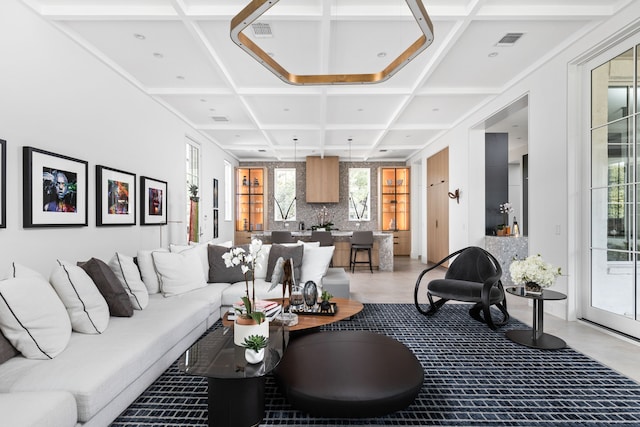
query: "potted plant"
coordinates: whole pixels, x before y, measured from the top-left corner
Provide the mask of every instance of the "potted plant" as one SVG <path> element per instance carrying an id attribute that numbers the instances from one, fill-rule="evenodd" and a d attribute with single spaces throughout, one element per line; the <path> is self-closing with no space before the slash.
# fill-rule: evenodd
<path id="1" fill-rule="evenodd" d="M 248 254 L 242 247 L 236 247 L 222 255 L 226 268 L 240 266 L 245 279 L 245 296 L 241 297 L 243 304 L 242 309 L 236 309 L 237 315 L 234 324 L 234 343 L 241 346 L 245 338 L 251 335 L 258 335 L 269 336 L 269 325 L 263 312 L 255 310 L 255 278 L 254 271 L 258 264 L 257 260 L 262 247 L 262 240 L 254 239 L 250 245 Z M 248 282 L 250 276 L 252 281 L 251 294 L 250 293 Z"/>
<path id="2" fill-rule="evenodd" d="M 325 290 L 324 289 L 321 295 L 320 311 L 323 312 L 330 312 L 331 308 L 330 299 L 334 296 L 327 291 Z"/>
<path id="3" fill-rule="evenodd" d="M 242 347 L 245 347 L 245 358 L 247 362 L 253 364 L 261 362 L 264 358 L 265 349 L 268 344 L 268 338 L 262 335 L 252 335 L 245 337 L 242 343 Z"/>

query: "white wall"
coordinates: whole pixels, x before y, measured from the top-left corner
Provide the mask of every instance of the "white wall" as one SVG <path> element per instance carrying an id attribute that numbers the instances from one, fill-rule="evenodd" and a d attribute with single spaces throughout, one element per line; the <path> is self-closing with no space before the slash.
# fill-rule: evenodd
<path id="1" fill-rule="evenodd" d="M 95 166 L 99 164 L 137 174 L 138 187 L 140 175 L 168 181 L 168 219 L 182 224 L 163 227 L 163 245 L 186 242 L 186 227 L 185 208 L 185 144 L 187 135 L 200 143 L 202 151 L 202 210 L 208 212 L 211 223 L 212 178 L 217 177 L 223 190 L 224 175 L 223 160 L 235 161 L 189 126 L 126 81 L 64 35 L 15 0 L 3 0 L 0 4 L 0 138 L 7 141 L 7 229 L 0 229 L 0 270 L 13 260 L 35 269 L 48 276 L 57 258 L 74 262 L 94 257 L 108 261 L 116 250 L 131 255 L 141 248 L 154 248 L 160 246 L 160 227 L 154 226 L 135 226 L 95 227 Z M 89 161 L 89 188 L 88 227 L 58 228 L 22 228 L 22 146 L 29 146 Z M 232 223 L 221 221 L 220 240 L 233 239 Z M 212 228 L 207 224 L 203 238 L 212 238 Z"/>
<path id="2" fill-rule="evenodd" d="M 575 277 L 568 276 L 569 265 L 575 263 L 580 257 L 573 243 L 583 217 L 577 217 L 582 212 L 572 204 L 579 203 L 574 195 L 578 188 L 569 188 L 569 175 L 572 185 L 577 174 L 575 168 L 582 166 L 568 157 L 568 134 L 576 135 L 575 129 L 581 125 L 568 122 L 568 106 L 576 108 L 575 102 L 567 97 L 570 88 L 568 79 L 570 63 L 629 25 L 639 27 L 640 2 L 635 2 L 587 34 L 567 49 L 489 102 L 485 106 L 410 159 L 407 163 L 422 162 L 426 166 L 425 159 L 446 146 L 450 146 L 450 180 L 452 188 L 460 187 L 462 194 L 459 206 L 450 205 L 450 251 L 469 245 L 484 245 L 484 163 L 478 159 L 484 159 L 484 131 L 477 129 L 479 124 L 514 101 L 529 94 L 529 253 L 540 253 L 546 261 L 562 268 L 563 275 L 558 280 L 554 288 L 569 295 L 570 300 L 544 305 L 547 310 L 565 318 L 574 318 L 577 301 Z M 570 141 L 578 146 L 578 151 L 589 149 L 580 141 Z M 568 212 L 575 213 L 576 217 L 568 219 Z M 575 186 L 580 187 L 589 183 L 576 182 Z M 426 251 L 426 242 L 420 246 Z"/>

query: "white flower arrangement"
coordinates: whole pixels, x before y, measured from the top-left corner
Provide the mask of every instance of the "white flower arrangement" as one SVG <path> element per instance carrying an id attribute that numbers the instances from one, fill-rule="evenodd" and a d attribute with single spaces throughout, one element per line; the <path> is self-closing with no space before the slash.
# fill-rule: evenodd
<path id="1" fill-rule="evenodd" d="M 245 278 L 246 292 L 246 296 L 242 298 L 247 309 L 247 313 L 250 317 L 252 314 L 252 309 L 255 305 L 255 277 L 254 272 L 256 268 L 260 266 L 258 260 L 258 256 L 262 248 L 263 242 L 258 239 L 253 239 L 250 245 L 248 254 L 242 247 L 235 247 L 222 255 L 226 267 L 229 268 L 241 265 L 241 270 Z M 251 300 L 249 300 L 249 296 L 248 273 L 251 272 L 252 285 L 252 291 Z M 259 314 L 263 316 L 260 312 Z"/>
<path id="2" fill-rule="evenodd" d="M 504 203 L 499 205 L 499 210 L 500 212 L 503 216 L 504 221 L 503 225 L 508 225 L 509 221 L 508 219 L 510 214 L 514 212 L 514 209 L 511 203 L 507 202 Z"/>
<path id="3" fill-rule="evenodd" d="M 510 272 L 513 282 L 517 284 L 535 283 L 544 288 L 551 286 L 555 281 L 556 277 L 561 274 L 561 269 L 545 262 L 543 260 L 539 254 L 529 256 L 524 260 L 517 260 L 512 262 L 510 266 Z"/>

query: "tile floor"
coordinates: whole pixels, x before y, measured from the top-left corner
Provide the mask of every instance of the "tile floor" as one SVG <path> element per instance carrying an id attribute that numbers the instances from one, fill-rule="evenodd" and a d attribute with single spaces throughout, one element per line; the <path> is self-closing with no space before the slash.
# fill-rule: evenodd
<path id="1" fill-rule="evenodd" d="M 582 321 L 570 322 L 545 313 L 544 322 L 544 331 L 562 338 L 571 347 L 608 366 L 626 376 L 640 383 L 640 343 L 617 335 Z M 354 273 L 349 273 L 351 280 L 351 297 L 364 303 L 413 303 L 413 293 L 418 275 L 427 267 L 419 261 L 404 257 L 394 257 L 394 272 L 384 272 L 374 271 L 373 275 L 362 266 Z M 532 310 L 527 300 L 508 295 L 508 305 L 511 316 L 530 325 L 532 320 Z M 444 275 L 445 269 L 438 269 L 429 273 L 423 280 L 420 290 L 420 303 L 426 302 L 426 284 L 429 278 L 438 278 Z"/>

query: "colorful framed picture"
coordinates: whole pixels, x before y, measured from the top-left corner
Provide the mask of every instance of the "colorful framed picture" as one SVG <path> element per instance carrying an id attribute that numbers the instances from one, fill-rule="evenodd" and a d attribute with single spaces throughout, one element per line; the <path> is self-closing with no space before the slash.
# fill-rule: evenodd
<path id="1" fill-rule="evenodd" d="M 26 146 L 23 149 L 23 224 L 24 228 L 37 227 L 74 226 L 87 226 L 88 198 L 88 162 Z"/>
<path id="2" fill-rule="evenodd" d="M 96 226 L 105 226 L 136 225 L 136 175 L 131 173 L 99 165 L 96 165 Z"/>
<path id="3" fill-rule="evenodd" d="M 219 207 L 218 204 L 218 196 L 219 194 L 218 179 L 213 178 L 213 208 L 216 209 Z"/>
<path id="4" fill-rule="evenodd" d="M 140 201 L 140 225 L 163 225 L 167 224 L 167 182 L 158 180 L 143 176 L 141 176 L 140 181 L 141 194 Z"/>

